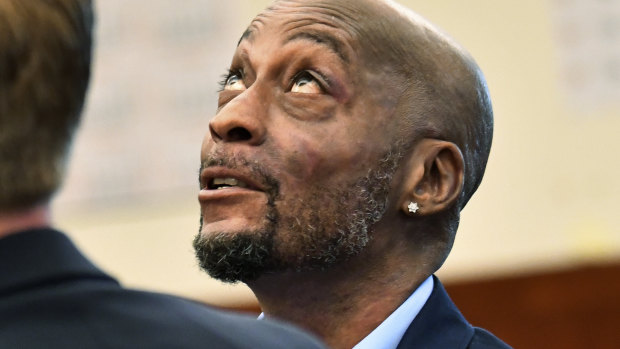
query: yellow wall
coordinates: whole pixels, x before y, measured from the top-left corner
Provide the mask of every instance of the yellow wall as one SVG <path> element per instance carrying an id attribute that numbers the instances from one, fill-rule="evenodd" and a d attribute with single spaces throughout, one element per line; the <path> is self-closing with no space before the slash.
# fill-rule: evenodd
<path id="1" fill-rule="evenodd" d="M 538 0 L 501 1 L 493 0 L 417 0 L 403 2 L 448 32 L 472 53 L 487 76 L 495 111 L 495 134 L 492 152 L 485 178 L 478 192 L 463 212 L 461 225 L 453 252 L 439 274 L 446 279 L 480 277 L 545 268 L 567 267 L 580 263 L 603 262 L 620 259 L 620 234 L 618 223 L 620 164 L 618 158 L 620 144 L 616 135 L 620 121 L 620 103 L 597 109 L 576 109 L 580 102 L 567 98 L 561 88 L 560 53 L 554 40 L 553 2 Z M 129 285 L 170 292 L 223 304 L 252 298 L 245 286 L 226 286 L 200 273 L 192 256 L 191 240 L 197 228 L 198 206 L 196 201 L 195 172 L 187 177 L 188 185 L 149 191 L 126 198 L 119 194 L 92 202 L 59 198 L 57 221 L 95 261 Z M 236 40 L 252 17 L 267 1 L 233 1 L 234 6 L 247 6 L 241 11 L 223 11 L 219 14 L 232 29 L 223 37 L 212 39 L 211 45 L 220 49 L 200 54 L 218 55 L 208 63 L 224 70 L 227 64 Z M 201 136 L 206 130 L 207 113 L 191 127 L 197 131 L 185 134 L 187 148 L 169 140 L 169 145 L 179 154 L 193 153 L 197 160 Z M 160 60 L 162 68 L 186 57 L 148 55 L 142 61 Z M 74 193 L 79 186 L 72 181 L 85 162 L 73 165 L 66 192 Z M 80 136 L 75 153 L 88 154 L 93 151 L 86 137 Z M 204 60 L 196 59 L 185 63 L 190 71 L 202 72 Z M 100 75 L 92 82 L 95 94 L 102 84 L 115 85 Z M 157 137 L 170 133 L 168 129 L 154 128 L 147 137 Z M 106 60 L 101 56 L 97 63 L 100 71 L 119 68 L 106 66 Z M 99 21 L 104 27 L 111 19 L 100 12 Z M 85 122 L 82 132 L 87 133 L 94 122 Z M 161 115 L 162 120 L 175 115 Z M 151 103 L 147 97 L 142 103 Z"/>

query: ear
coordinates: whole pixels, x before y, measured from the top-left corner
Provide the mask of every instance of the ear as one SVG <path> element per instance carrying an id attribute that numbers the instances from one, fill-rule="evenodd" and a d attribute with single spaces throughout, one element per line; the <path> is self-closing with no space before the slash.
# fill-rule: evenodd
<path id="1" fill-rule="evenodd" d="M 407 165 L 404 181 L 403 193 L 400 205 L 401 209 L 408 215 L 429 215 L 443 211 L 454 204 L 460 195 L 464 184 L 464 161 L 463 156 L 458 146 L 451 142 L 428 138 L 422 140 L 416 145 Z"/>

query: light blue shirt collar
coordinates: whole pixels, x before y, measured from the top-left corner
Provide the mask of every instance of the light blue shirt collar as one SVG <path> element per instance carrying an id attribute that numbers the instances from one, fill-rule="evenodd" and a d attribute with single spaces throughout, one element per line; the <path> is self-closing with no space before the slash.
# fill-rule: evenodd
<path id="1" fill-rule="evenodd" d="M 406 331 L 429 298 L 434 286 L 433 277 L 429 276 L 415 291 L 412 295 L 376 328 L 352 349 L 396 349 Z"/>
<path id="2" fill-rule="evenodd" d="M 376 328 L 352 349 L 396 349 L 406 331 L 429 298 L 435 284 L 431 275 L 414 291 L 414 293 Z M 260 320 L 264 319 L 264 312 L 257 317 Z"/>

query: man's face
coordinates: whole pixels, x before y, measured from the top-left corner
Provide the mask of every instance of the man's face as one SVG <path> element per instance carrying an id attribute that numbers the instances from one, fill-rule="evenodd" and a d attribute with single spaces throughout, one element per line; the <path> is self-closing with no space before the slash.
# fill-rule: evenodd
<path id="1" fill-rule="evenodd" d="M 269 272 L 323 268 L 360 252 L 368 241 L 371 228 L 385 213 L 392 175 L 400 158 L 400 148 L 392 145 L 396 130 L 390 116 L 394 107 L 392 98 L 383 83 L 385 78 L 364 63 L 359 54 L 362 47 L 341 22 L 317 9 L 296 9 L 279 7 L 258 16 L 239 44 L 220 93 L 218 110 L 203 143 L 201 154 L 202 167 L 200 176 L 201 230 L 194 243 L 202 267 L 215 277 L 227 281 L 249 281 Z"/>

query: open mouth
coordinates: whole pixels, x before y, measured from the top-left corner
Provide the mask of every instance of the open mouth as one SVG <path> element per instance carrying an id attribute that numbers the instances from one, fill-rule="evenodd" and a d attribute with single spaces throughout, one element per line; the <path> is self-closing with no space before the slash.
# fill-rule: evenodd
<path id="1" fill-rule="evenodd" d="M 221 190 L 239 187 L 240 188 L 249 188 L 248 184 L 241 180 L 231 177 L 216 177 L 208 181 L 207 186 L 207 190 Z"/>
<path id="2" fill-rule="evenodd" d="M 245 172 L 220 166 L 215 167 L 210 167 L 202 168 L 200 174 L 200 187 L 204 194 L 212 193 L 208 195 L 215 195 L 216 192 L 226 191 L 236 189 L 246 191 L 250 191 L 265 192 L 265 185 L 263 185 L 259 174 L 255 174 L 250 171 Z"/>

